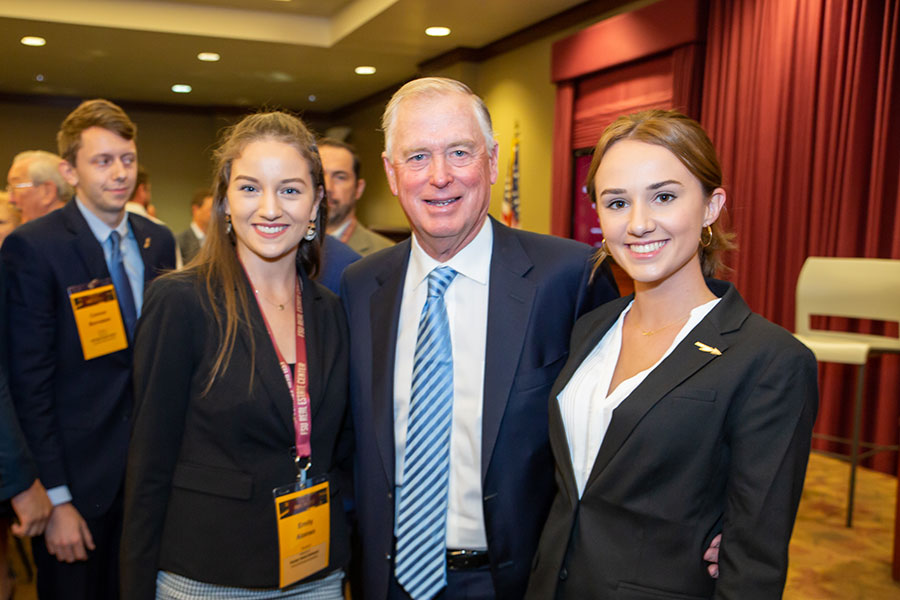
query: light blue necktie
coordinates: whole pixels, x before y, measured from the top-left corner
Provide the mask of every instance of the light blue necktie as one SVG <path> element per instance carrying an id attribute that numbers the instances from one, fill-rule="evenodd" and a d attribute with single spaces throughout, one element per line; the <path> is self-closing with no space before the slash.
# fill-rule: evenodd
<path id="1" fill-rule="evenodd" d="M 115 230 L 110 233 L 109 238 L 111 252 L 108 266 L 119 303 L 129 340 L 133 340 L 134 333 L 137 316 L 133 292 L 130 283 L 124 264 L 120 244 L 120 234 Z"/>
<path id="2" fill-rule="evenodd" d="M 430 599 L 446 586 L 446 549 L 445 544 L 448 495 L 453 393 L 453 365 L 451 340 L 444 293 L 457 274 L 451 267 L 438 267 L 428 275 L 428 294 L 420 319 L 415 350 L 409 415 L 404 461 L 404 483 L 400 491 L 395 570 L 396 579 L 413 600 Z"/>

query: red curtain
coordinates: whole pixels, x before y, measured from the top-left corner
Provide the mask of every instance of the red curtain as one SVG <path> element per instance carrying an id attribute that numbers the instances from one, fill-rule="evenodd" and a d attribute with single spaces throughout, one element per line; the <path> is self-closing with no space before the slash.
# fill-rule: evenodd
<path id="1" fill-rule="evenodd" d="M 900 81 L 898 77 L 898 0 L 712 0 L 710 4 L 702 119 L 721 155 L 729 196 L 730 218 L 741 249 L 729 259 L 737 286 L 754 310 L 792 331 L 794 324 L 794 290 L 800 269 L 806 256 L 849 256 L 900 259 L 900 143 Z M 862 438 L 884 444 L 897 444 L 900 413 L 900 356 L 887 356 L 869 361 Z M 820 370 L 821 402 L 816 431 L 849 437 L 851 427 L 854 369 L 838 365 L 824 365 Z M 872 460 L 875 468 L 897 474 L 897 454 L 881 453 Z"/>

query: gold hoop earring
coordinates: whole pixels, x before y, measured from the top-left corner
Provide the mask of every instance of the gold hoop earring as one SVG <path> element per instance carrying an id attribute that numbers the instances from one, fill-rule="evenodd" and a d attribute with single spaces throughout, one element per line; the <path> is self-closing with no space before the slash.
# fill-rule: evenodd
<path id="1" fill-rule="evenodd" d="M 312 241 L 315 239 L 317 232 L 315 222 L 314 220 L 310 220 L 308 227 L 308 231 L 304 237 L 304 239 L 308 241 Z"/>
<path id="2" fill-rule="evenodd" d="M 225 214 L 225 221 L 226 225 L 225 230 L 226 234 L 231 234 L 232 232 L 232 219 L 230 214 Z"/>
<path id="3" fill-rule="evenodd" d="M 703 230 L 701 230 L 700 240 L 699 241 L 701 246 L 705 248 L 709 246 L 713 239 L 713 234 L 711 229 L 711 225 L 707 225 L 705 231 L 709 234 L 709 238 L 704 244 L 703 235 Z"/>
<path id="4" fill-rule="evenodd" d="M 598 252 L 604 252 L 609 255 L 609 250 L 607 246 L 606 245 L 605 237 L 601 237 L 601 244 L 598 249 Z"/>

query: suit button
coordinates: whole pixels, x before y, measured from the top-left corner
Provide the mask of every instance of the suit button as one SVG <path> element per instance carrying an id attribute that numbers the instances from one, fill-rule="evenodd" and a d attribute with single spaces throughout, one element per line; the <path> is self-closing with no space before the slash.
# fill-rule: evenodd
<path id="1" fill-rule="evenodd" d="M 389 492 L 388 492 L 387 496 L 389 500 L 393 500 L 393 493 Z"/>
<path id="2" fill-rule="evenodd" d="M 568 576 L 567 568 L 563 567 L 560 572 L 559 575 L 559 579 L 562 580 L 566 580 Z"/>
<path id="3" fill-rule="evenodd" d="M 385 559 L 388 561 L 389 561 L 393 558 L 392 557 L 390 553 L 386 553 L 385 555 Z"/>

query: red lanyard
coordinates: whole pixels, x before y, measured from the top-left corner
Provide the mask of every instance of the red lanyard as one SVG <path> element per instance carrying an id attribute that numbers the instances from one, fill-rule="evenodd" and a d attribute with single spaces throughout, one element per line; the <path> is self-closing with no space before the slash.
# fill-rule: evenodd
<path id="1" fill-rule="evenodd" d="M 295 457 L 299 469 L 305 471 L 311 464 L 311 427 L 310 404 L 307 375 L 307 351 L 305 341 L 305 330 L 303 316 L 302 297 L 299 281 L 295 285 L 295 345 L 295 354 L 296 360 L 294 381 L 292 382 L 291 372 L 279 349 L 274 336 L 266 318 L 258 297 L 257 299 L 266 329 L 274 347 L 278 360 L 292 399 L 294 428 L 295 432 Z"/>

